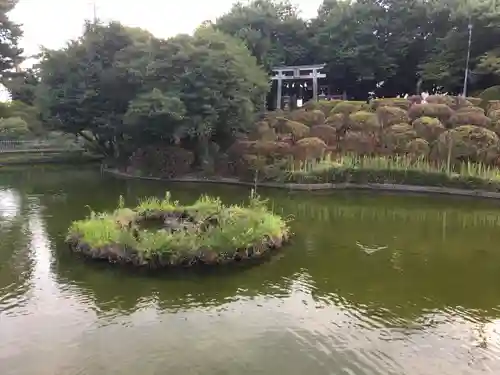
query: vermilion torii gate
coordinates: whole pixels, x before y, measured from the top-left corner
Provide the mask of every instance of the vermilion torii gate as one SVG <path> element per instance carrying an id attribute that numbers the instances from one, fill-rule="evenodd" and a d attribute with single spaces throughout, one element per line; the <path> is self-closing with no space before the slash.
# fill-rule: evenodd
<path id="1" fill-rule="evenodd" d="M 272 81 L 277 81 L 277 86 L 276 109 L 282 109 L 283 85 L 283 81 L 312 80 L 313 90 L 313 100 L 318 101 L 318 79 L 326 78 L 326 74 L 320 72 L 327 64 L 318 64 L 316 65 L 286 66 L 281 66 L 272 68 L 273 73 L 275 73 L 272 77 Z"/>

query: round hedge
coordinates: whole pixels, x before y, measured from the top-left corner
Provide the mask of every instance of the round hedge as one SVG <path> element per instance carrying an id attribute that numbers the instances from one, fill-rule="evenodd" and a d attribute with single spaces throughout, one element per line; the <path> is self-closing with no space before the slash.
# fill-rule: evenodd
<path id="1" fill-rule="evenodd" d="M 449 106 L 445 104 L 439 104 L 424 103 L 420 104 L 413 104 L 408 113 L 408 115 L 412 121 L 418 118 L 423 117 L 431 117 L 438 118 L 442 123 L 446 123 L 453 114 L 453 110 Z"/>
<path id="2" fill-rule="evenodd" d="M 337 114 L 341 114 L 348 115 L 355 112 L 359 111 L 363 107 L 363 103 L 357 102 L 348 101 L 344 101 L 339 103 L 332 109 L 330 115 Z"/>
<path id="3" fill-rule="evenodd" d="M 430 145 L 428 141 L 422 138 L 416 138 L 407 143 L 406 148 L 406 152 L 411 155 L 419 157 L 426 157 L 429 155 L 430 151 Z"/>
<path id="4" fill-rule="evenodd" d="M 348 122 L 348 116 L 341 113 L 334 113 L 329 116 L 326 121 L 326 124 L 333 127 L 338 131 L 339 131 L 344 128 L 347 128 Z"/>
<path id="5" fill-rule="evenodd" d="M 447 131 L 441 134 L 436 142 L 432 151 L 433 156 L 446 161 L 449 153 L 452 160 L 480 162 L 489 163 L 497 158 L 499 153 L 499 137 L 492 131 L 488 129 L 471 125 L 465 125 Z"/>
<path id="6" fill-rule="evenodd" d="M 319 138 L 329 146 L 337 144 L 336 143 L 337 137 L 337 133 L 335 128 L 331 126 L 327 125 L 319 125 L 311 127 L 310 132 L 310 137 Z"/>
<path id="7" fill-rule="evenodd" d="M 324 141 L 319 138 L 315 137 L 310 137 L 302 139 L 296 143 L 293 150 L 294 154 L 297 158 L 302 160 L 311 159 L 318 159 L 323 157 L 326 149 L 327 149 L 327 145 Z"/>
<path id="8" fill-rule="evenodd" d="M 255 140 L 274 141 L 278 138 L 277 137 L 275 130 L 271 127 L 267 121 L 261 121 L 256 124 L 256 126 L 255 130 L 252 135 L 251 133 L 251 138 Z"/>
<path id="9" fill-rule="evenodd" d="M 365 132 L 347 131 L 345 135 L 340 143 L 340 150 L 345 153 L 354 153 L 358 155 L 370 155 L 376 152 L 378 147 L 378 140 L 375 136 Z"/>
<path id="10" fill-rule="evenodd" d="M 466 98 L 472 105 L 473 106 L 477 107 L 481 105 L 483 101 L 481 98 L 473 97 L 468 97 Z"/>
<path id="11" fill-rule="evenodd" d="M 386 128 L 396 124 L 404 123 L 408 122 L 408 115 L 406 111 L 398 107 L 382 106 L 377 108 L 376 115 L 377 113 L 378 120 L 380 124 L 383 128 Z"/>
<path id="12" fill-rule="evenodd" d="M 464 125 L 471 125 L 483 127 L 488 128 L 491 124 L 491 119 L 480 112 L 465 112 L 458 111 L 449 119 L 449 123 L 451 127 L 456 127 Z"/>
<path id="13" fill-rule="evenodd" d="M 371 104 L 372 104 L 372 108 L 375 110 L 382 106 L 397 107 L 407 111 L 410 107 L 412 103 L 409 99 L 399 98 L 383 98 L 381 99 L 374 99 Z"/>
<path id="14" fill-rule="evenodd" d="M 487 112 L 488 114 L 493 111 L 496 110 L 500 109 L 500 100 L 492 100 L 487 103 Z"/>
<path id="15" fill-rule="evenodd" d="M 307 137 L 310 131 L 309 127 L 299 122 L 290 120 L 285 118 L 278 118 L 277 122 L 275 127 L 278 133 L 284 134 L 288 134 L 292 135 L 295 139 L 299 139 Z"/>
<path id="16" fill-rule="evenodd" d="M 317 110 L 307 111 L 304 109 L 300 109 L 291 112 L 287 117 L 291 120 L 310 126 L 324 124 L 325 120 L 325 115 L 321 110 Z"/>
<path id="17" fill-rule="evenodd" d="M 342 100 L 321 100 L 317 101 L 311 100 L 307 102 L 306 102 L 303 108 L 308 111 L 317 110 L 318 110 L 322 111 L 326 118 L 327 117 L 328 117 L 332 110 L 338 103 L 342 102 Z"/>
<path id="18" fill-rule="evenodd" d="M 378 132 L 380 129 L 380 125 L 378 121 L 377 114 L 365 111 L 359 111 L 353 113 L 349 115 L 349 123 L 348 127 L 350 131 L 355 131 Z"/>
<path id="19" fill-rule="evenodd" d="M 493 86 L 486 89 L 481 93 L 479 94 L 479 98 L 480 98 L 487 101 L 494 100 L 500 100 L 500 85 L 496 85 L 498 86 Z"/>
<path id="20" fill-rule="evenodd" d="M 427 117 L 424 116 L 413 121 L 413 128 L 415 129 L 417 136 L 426 140 L 432 142 L 438 138 L 440 134 L 446 130 L 442 123 L 437 118 Z"/>
<path id="21" fill-rule="evenodd" d="M 483 108 L 474 106 L 465 106 L 467 107 L 462 107 L 458 109 L 457 110 L 458 113 L 476 113 L 484 115 L 485 114 L 485 110 Z"/>
<path id="22" fill-rule="evenodd" d="M 406 152 L 406 147 L 408 143 L 417 137 L 417 133 L 411 125 L 402 123 L 403 124 L 397 124 L 385 129 L 382 135 L 382 145 L 386 151 L 397 154 Z"/>
<path id="23" fill-rule="evenodd" d="M 494 122 L 500 122 L 500 109 L 496 109 L 489 112 L 488 117 Z"/>

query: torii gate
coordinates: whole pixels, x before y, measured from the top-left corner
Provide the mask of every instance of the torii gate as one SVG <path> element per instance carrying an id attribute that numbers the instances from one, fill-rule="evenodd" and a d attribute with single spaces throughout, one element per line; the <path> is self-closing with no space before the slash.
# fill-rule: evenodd
<path id="1" fill-rule="evenodd" d="M 272 80 L 277 82 L 277 104 L 276 109 L 281 109 L 282 93 L 282 88 L 283 80 L 306 80 L 311 79 L 313 82 L 313 100 L 318 101 L 318 79 L 322 78 L 326 78 L 326 74 L 320 72 L 327 64 L 318 64 L 316 65 L 288 66 L 273 67 L 272 71 L 276 74 L 272 76 Z"/>

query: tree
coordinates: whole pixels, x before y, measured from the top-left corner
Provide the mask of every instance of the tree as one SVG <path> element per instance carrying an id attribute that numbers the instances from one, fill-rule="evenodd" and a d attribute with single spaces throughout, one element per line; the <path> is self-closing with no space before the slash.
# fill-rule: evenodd
<path id="1" fill-rule="evenodd" d="M 40 67 L 41 82 L 37 100 L 49 122 L 64 131 L 81 136 L 97 145 L 102 152 L 109 156 L 122 156 L 136 148 L 153 144 L 167 144 L 181 141 L 196 152 L 197 161 L 201 163 L 205 158 L 209 142 L 215 142 L 224 145 L 239 131 L 243 131 L 253 124 L 254 116 L 264 104 L 263 99 L 268 90 L 268 78 L 242 43 L 238 40 L 208 26 L 200 27 L 193 36 L 182 35 L 166 40 L 157 39 L 142 30 L 126 28 L 116 22 L 106 25 L 88 23 L 82 37 L 69 43 L 66 48 L 56 51 L 46 51 Z"/>
<path id="2" fill-rule="evenodd" d="M 471 70 L 480 76 L 485 75 L 483 82 L 491 86 L 491 74 L 495 74 L 499 47 L 500 33 L 500 5 L 494 2 L 482 0 L 467 1 L 461 0 L 447 0 L 440 2 L 436 2 L 434 16 L 441 13 L 441 20 L 446 14 L 446 22 L 442 23 L 440 27 L 446 27 L 442 37 L 437 39 L 433 49 L 421 65 L 421 73 L 424 80 L 433 85 L 443 86 L 445 90 L 453 92 L 461 92 L 464 76 L 468 44 L 468 25 L 471 24 L 473 28 L 472 35 L 472 46 L 469 66 Z"/>
<path id="3" fill-rule="evenodd" d="M 215 25 L 217 29 L 241 39 L 256 58 L 259 64 L 263 65 L 267 70 L 276 65 L 292 65 L 307 64 L 312 62 L 310 52 L 312 45 L 306 22 L 299 17 L 297 9 L 288 1 L 255 0 L 246 5 L 237 2 L 229 12 L 218 19 Z"/>
<path id="4" fill-rule="evenodd" d="M 16 0 L 0 0 L 0 76 L 2 78 L 22 60 L 21 58 L 22 50 L 18 46 L 18 41 L 22 35 L 22 31 L 19 25 L 11 21 L 8 14 L 16 5 L 18 1 Z"/>
<path id="5" fill-rule="evenodd" d="M 9 74 L 9 77 L 5 77 L 2 82 L 9 91 L 11 96 L 11 99 L 15 101 L 19 101 L 31 106 L 35 104 L 36 90 L 40 81 L 37 73 L 34 68 L 30 68 L 23 71 Z"/>
<path id="6" fill-rule="evenodd" d="M 132 116 L 142 122 L 141 129 L 155 129 L 154 134 L 160 138 L 159 130 L 166 136 L 182 140 L 185 146 L 194 149 L 197 163 L 201 163 L 206 159 L 209 142 L 214 142 L 225 148 L 233 139 L 236 133 L 246 131 L 253 125 L 256 113 L 263 108 L 265 96 L 269 88 L 267 75 L 257 64 L 255 59 L 240 41 L 207 25 L 198 29 L 193 36 L 182 35 L 166 40 L 156 40 L 152 60 L 148 66 L 141 95 L 131 103 L 127 118 Z"/>
<path id="7" fill-rule="evenodd" d="M 115 22 L 106 25 L 99 23 L 86 23 L 82 38 L 69 42 L 65 48 L 53 51 L 45 50 L 40 66 L 41 86 L 37 96 L 37 101 L 47 121 L 57 129 L 80 136 L 95 144 L 102 153 L 111 156 L 118 156 L 125 145 L 125 129 L 123 125 L 123 117 L 128 110 L 129 102 L 136 98 L 142 84 L 141 77 L 142 71 L 134 69 L 137 61 L 136 51 L 142 51 L 152 37 L 149 33 L 142 30 L 127 28 Z M 141 59 L 148 55 L 140 54 Z"/>

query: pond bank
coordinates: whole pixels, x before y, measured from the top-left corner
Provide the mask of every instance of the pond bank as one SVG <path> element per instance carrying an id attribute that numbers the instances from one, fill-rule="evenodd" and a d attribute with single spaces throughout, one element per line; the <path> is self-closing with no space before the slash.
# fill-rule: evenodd
<path id="1" fill-rule="evenodd" d="M 186 183 L 207 183 L 224 184 L 246 186 L 253 186 L 300 191 L 316 191 L 339 190 L 366 190 L 391 192 L 412 193 L 435 194 L 482 198 L 495 199 L 500 199 L 500 193 L 481 190 L 472 190 L 432 186 L 409 185 L 395 184 L 373 183 L 362 184 L 354 183 L 318 183 L 312 184 L 260 182 L 256 184 L 235 179 L 229 178 L 204 179 L 191 177 L 166 179 L 158 177 L 138 176 L 130 174 L 113 169 L 103 168 L 103 172 L 119 178 L 147 180 Z"/>

